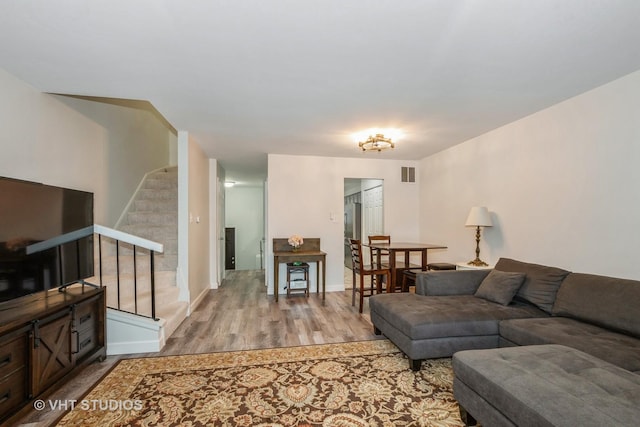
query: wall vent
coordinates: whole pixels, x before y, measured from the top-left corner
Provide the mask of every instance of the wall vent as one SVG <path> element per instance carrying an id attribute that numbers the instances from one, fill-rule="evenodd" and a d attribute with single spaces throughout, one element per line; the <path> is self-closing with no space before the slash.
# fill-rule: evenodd
<path id="1" fill-rule="evenodd" d="M 415 167 L 401 167 L 401 181 L 403 182 L 407 182 L 414 183 L 415 181 Z"/>

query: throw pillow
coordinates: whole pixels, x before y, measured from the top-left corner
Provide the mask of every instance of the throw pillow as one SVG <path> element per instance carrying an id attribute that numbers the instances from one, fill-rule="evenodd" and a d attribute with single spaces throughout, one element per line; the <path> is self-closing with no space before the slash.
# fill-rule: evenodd
<path id="1" fill-rule="evenodd" d="M 503 305 L 508 305 L 516 294 L 527 276 L 523 273 L 511 272 L 505 272 L 493 269 L 481 283 L 475 294 L 476 297 L 482 298 Z"/>
<path id="2" fill-rule="evenodd" d="M 506 258 L 500 258 L 495 267 L 496 270 L 504 271 L 525 273 L 526 277 L 523 284 L 516 294 L 515 299 L 533 304 L 536 306 L 550 314 L 555 300 L 557 292 L 562 282 L 570 272 L 559 268 L 524 262 Z"/>

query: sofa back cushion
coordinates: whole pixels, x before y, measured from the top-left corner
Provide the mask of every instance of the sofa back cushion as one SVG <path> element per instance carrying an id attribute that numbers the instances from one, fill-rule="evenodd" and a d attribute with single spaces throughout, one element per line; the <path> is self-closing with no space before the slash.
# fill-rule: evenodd
<path id="1" fill-rule="evenodd" d="M 507 258 L 500 258 L 495 267 L 496 270 L 511 272 L 520 272 L 526 274 L 526 278 L 516 294 L 515 299 L 533 304 L 550 314 L 551 312 L 557 292 L 562 282 L 570 272 L 559 268 L 523 262 Z"/>
<path id="2" fill-rule="evenodd" d="M 565 280 L 560 288 L 552 311 L 553 315 L 573 318 L 589 322 L 604 327 L 640 337 L 640 281 L 578 273 L 571 273 Z"/>

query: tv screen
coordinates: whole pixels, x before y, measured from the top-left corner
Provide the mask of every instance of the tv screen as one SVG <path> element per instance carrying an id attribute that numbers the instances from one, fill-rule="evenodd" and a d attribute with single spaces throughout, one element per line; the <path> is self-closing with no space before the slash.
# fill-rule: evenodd
<path id="1" fill-rule="evenodd" d="M 93 276 L 93 193 L 0 177 L 0 302 L 65 285 Z"/>

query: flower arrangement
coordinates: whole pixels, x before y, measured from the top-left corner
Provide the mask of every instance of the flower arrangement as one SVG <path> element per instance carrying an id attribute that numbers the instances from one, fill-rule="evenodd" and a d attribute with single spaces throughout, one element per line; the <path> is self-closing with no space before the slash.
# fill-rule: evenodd
<path id="1" fill-rule="evenodd" d="M 303 238 L 299 235 L 295 235 L 295 234 L 288 238 L 288 244 L 293 247 L 294 250 L 296 250 L 304 243 Z"/>

